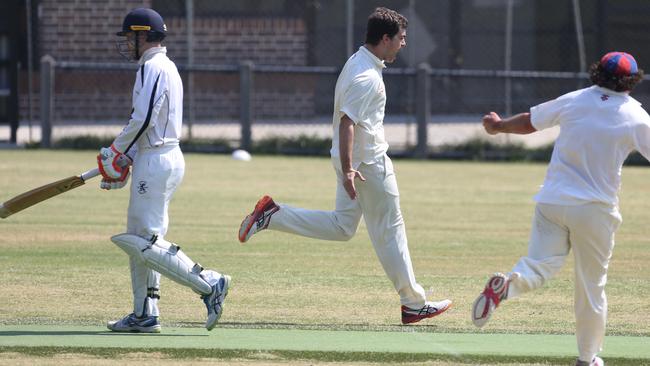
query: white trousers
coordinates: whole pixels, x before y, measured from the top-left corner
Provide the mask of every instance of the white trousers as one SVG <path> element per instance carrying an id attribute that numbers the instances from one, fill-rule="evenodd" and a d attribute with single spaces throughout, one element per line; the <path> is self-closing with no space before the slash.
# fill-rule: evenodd
<path id="1" fill-rule="evenodd" d="M 601 203 L 591 203 L 575 206 L 554 205 L 537 203 L 530 236 L 528 255 L 521 258 L 511 272 L 519 273 L 520 277 L 512 281 L 507 298 L 511 298 L 540 287 L 561 269 L 570 250 L 573 249 L 575 264 L 575 279 L 574 306 L 576 321 L 576 334 L 580 360 L 591 361 L 596 354 L 601 351 L 604 338 L 607 313 L 607 301 L 605 293 L 608 266 L 614 246 L 614 233 L 623 221 L 617 207 Z"/>
<path id="2" fill-rule="evenodd" d="M 166 235 L 169 221 L 168 214 L 168 206 L 173 194 L 181 183 L 184 174 L 185 164 L 182 152 L 178 146 L 168 146 L 160 148 L 139 150 L 134 160 L 132 172 L 127 224 L 127 233 L 136 235 L 148 239 L 155 235 L 162 238 Z M 130 265 L 135 314 L 139 316 L 159 316 L 158 304 L 160 284 L 160 274 L 148 268 L 140 261 L 134 258 L 130 258 Z"/>
<path id="3" fill-rule="evenodd" d="M 342 173 L 334 163 L 337 176 L 336 205 L 334 211 L 323 211 L 302 209 L 280 204 L 280 210 L 273 215 L 268 228 L 318 239 L 342 241 L 348 240 L 356 233 L 362 214 L 374 249 L 385 272 L 400 296 L 402 305 L 414 308 L 423 307 L 426 300 L 424 289 L 416 282 L 408 247 L 405 226 L 400 209 L 398 187 L 391 160 L 385 155 L 383 161 L 375 164 L 361 164 L 358 169 L 365 178 L 365 182 L 356 179 L 355 184 L 358 194 L 356 200 L 350 199 L 342 184 Z"/>

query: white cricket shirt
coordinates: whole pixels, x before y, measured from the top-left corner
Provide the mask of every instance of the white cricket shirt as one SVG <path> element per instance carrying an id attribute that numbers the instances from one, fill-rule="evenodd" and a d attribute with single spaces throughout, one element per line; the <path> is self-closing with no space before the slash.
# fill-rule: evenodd
<path id="1" fill-rule="evenodd" d="M 539 131 L 559 124 L 560 132 L 555 144 L 543 186 L 535 197 L 536 202 L 552 204 L 576 205 L 588 202 L 601 202 L 613 205 L 618 205 L 618 193 L 620 186 L 622 165 L 627 156 L 635 150 L 642 154 L 647 160 L 650 156 L 650 117 L 636 100 L 625 93 L 616 92 L 597 86 L 593 86 L 566 94 L 554 100 L 530 108 L 532 125 Z"/>
<path id="2" fill-rule="evenodd" d="M 352 157 L 352 167 L 356 170 L 361 163 L 372 164 L 380 161 L 388 148 L 384 133 L 383 121 L 385 112 L 386 94 L 382 75 L 382 71 L 385 67 L 384 62 L 371 53 L 365 46 L 361 46 L 357 52 L 350 57 L 344 66 L 338 78 L 335 89 L 332 148 L 330 152 L 334 162 L 340 169 L 339 138 L 339 131 L 340 121 L 343 115 L 347 115 L 355 124 Z"/>
<path id="3" fill-rule="evenodd" d="M 175 65 L 167 56 L 165 47 L 155 47 L 146 50 L 138 62 L 140 67 L 136 75 L 132 99 L 132 111 L 130 120 L 114 141 L 113 144 L 117 150 L 123 153 L 128 153 L 135 149 L 145 149 L 166 146 L 178 145 L 182 131 L 183 95 L 183 88 L 182 81 Z"/>

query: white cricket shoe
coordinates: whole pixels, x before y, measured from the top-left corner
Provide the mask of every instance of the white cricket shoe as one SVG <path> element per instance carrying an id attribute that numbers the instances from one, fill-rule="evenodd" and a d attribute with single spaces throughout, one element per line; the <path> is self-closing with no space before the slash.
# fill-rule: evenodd
<path id="1" fill-rule="evenodd" d="M 472 320 L 475 326 L 480 327 L 484 326 L 488 321 L 490 317 L 501 301 L 505 300 L 507 297 L 510 280 L 507 275 L 500 273 L 496 273 L 490 277 L 482 293 L 478 296 L 474 302 L 472 310 Z"/>
<path id="2" fill-rule="evenodd" d="M 205 326 L 208 331 L 212 330 L 216 325 L 221 316 L 223 311 L 224 301 L 229 289 L 231 277 L 227 275 L 222 275 L 219 279 L 212 287 L 212 292 L 207 295 L 203 295 L 202 299 L 207 308 L 207 320 Z"/>
<path id="3" fill-rule="evenodd" d="M 579 359 L 577 360 L 575 365 L 578 366 L 604 366 L 604 362 L 600 357 L 596 356 L 595 356 L 593 360 L 591 362 L 583 361 Z"/>
<path id="4" fill-rule="evenodd" d="M 408 324 L 415 323 L 427 318 L 431 318 L 441 314 L 450 308 L 452 304 L 451 300 L 446 299 L 441 301 L 435 302 L 427 301 L 422 308 L 412 308 L 402 305 L 401 309 L 402 317 L 402 324 Z"/>
<path id="5" fill-rule="evenodd" d="M 107 324 L 108 329 L 115 332 L 128 332 L 151 333 L 161 333 L 161 327 L 157 316 L 153 316 L 137 317 L 134 312 L 117 321 L 109 321 Z"/>
<path id="6" fill-rule="evenodd" d="M 247 241 L 254 234 L 267 228 L 270 222 L 271 216 L 281 208 L 278 205 L 274 203 L 273 199 L 269 196 L 263 196 L 257 203 L 252 213 L 245 217 L 240 226 L 238 237 L 240 242 L 243 243 Z"/>

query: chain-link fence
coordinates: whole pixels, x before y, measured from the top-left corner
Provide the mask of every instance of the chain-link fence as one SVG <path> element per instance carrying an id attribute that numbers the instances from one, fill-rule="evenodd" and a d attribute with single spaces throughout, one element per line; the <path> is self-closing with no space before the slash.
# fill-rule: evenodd
<path id="1" fill-rule="evenodd" d="M 482 114 L 491 110 L 506 114 L 524 111 L 530 106 L 572 90 L 589 85 L 585 72 L 589 63 L 605 52 L 616 49 L 632 53 L 642 67 L 650 57 L 650 50 L 644 48 L 646 33 L 643 28 L 650 13 L 650 2 L 635 0 L 400 0 L 387 1 L 355 0 L 241 0 L 236 2 L 217 0 L 114 0 L 99 4 L 84 0 L 73 0 L 63 3 L 52 0 L 40 0 L 39 7 L 36 56 L 51 55 L 56 61 L 50 120 L 53 140 L 68 134 L 116 134 L 127 121 L 136 66 L 120 60 L 114 49 L 114 32 L 120 29 L 122 18 L 130 9 L 140 6 L 153 6 L 165 19 L 169 33 L 165 42 L 170 56 L 178 65 L 184 81 L 186 137 L 193 139 L 226 139 L 236 146 L 248 137 L 254 140 L 273 135 L 307 135 L 330 136 L 334 85 L 339 71 L 348 56 L 364 43 L 366 18 L 376 6 L 385 6 L 399 11 L 409 19 L 408 45 L 386 71 L 384 78 L 388 96 L 386 124 L 391 126 L 388 140 L 393 146 L 405 149 L 418 145 L 416 125 L 419 104 L 427 104 L 429 123 L 478 122 Z M 34 77 L 32 104 L 28 103 L 27 71 L 20 72 L 20 114 L 23 123 L 31 111 L 36 122 L 42 121 L 39 77 Z M 430 93 L 422 96 L 418 88 L 417 68 L 422 63 L 430 64 Z M 642 84 L 633 96 L 643 102 L 650 98 L 650 88 Z M 253 64 L 250 81 L 242 82 L 242 64 L 249 61 Z M 80 32 L 66 19 L 75 24 L 91 23 L 87 31 Z M 243 136 L 247 131 L 247 123 L 251 123 L 252 136 Z"/>

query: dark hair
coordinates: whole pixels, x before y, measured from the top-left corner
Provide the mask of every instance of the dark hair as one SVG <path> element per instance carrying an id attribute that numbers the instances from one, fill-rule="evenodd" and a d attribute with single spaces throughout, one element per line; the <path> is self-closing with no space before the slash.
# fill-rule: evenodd
<path id="1" fill-rule="evenodd" d="M 375 9 L 368 19 L 365 44 L 377 45 L 381 40 L 385 34 L 392 38 L 402 29 L 406 29 L 408 25 L 408 21 L 404 16 L 397 12 L 384 7 L 380 7 Z"/>
<path id="2" fill-rule="evenodd" d="M 644 74 L 643 70 L 639 68 L 637 74 L 627 75 L 622 75 L 618 76 L 609 72 L 601 66 L 599 62 L 594 62 L 589 69 L 590 79 L 593 84 L 618 92 L 631 91 L 636 85 L 642 81 Z"/>

